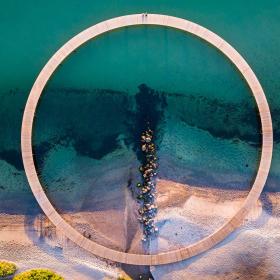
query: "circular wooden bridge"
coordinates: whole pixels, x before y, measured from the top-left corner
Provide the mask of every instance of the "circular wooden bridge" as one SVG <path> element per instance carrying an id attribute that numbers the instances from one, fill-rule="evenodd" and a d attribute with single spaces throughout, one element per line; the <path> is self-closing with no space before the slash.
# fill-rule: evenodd
<path id="1" fill-rule="evenodd" d="M 224 40 L 216 34 L 205 28 L 197 24 L 184 19 L 166 15 L 154 14 L 133 14 L 124 16 L 113 18 L 94 25 L 75 36 L 64 45 L 55 53 L 44 67 L 38 76 L 32 88 L 25 108 L 22 122 L 21 139 L 21 147 L 24 166 L 28 181 L 35 197 L 41 207 L 47 216 L 56 227 L 65 234 L 65 236 L 81 247 L 94 254 L 100 257 L 123 263 L 139 265 L 155 265 L 171 263 L 180 261 L 196 255 L 205 251 L 212 247 L 221 241 L 240 225 L 247 214 L 258 199 L 262 191 L 268 175 L 271 162 L 273 146 L 273 136 L 271 115 L 265 95 L 259 82 L 251 68 L 238 52 Z M 151 255 L 126 253 L 111 249 L 98 244 L 86 238 L 66 222 L 60 215 L 52 205 L 48 199 L 39 180 L 34 163 L 32 147 L 32 130 L 34 117 L 38 101 L 46 84 L 50 77 L 63 60 L 76 49 L 87 41 L 107 32 L 120 28 L 138 25 L 152 25 L 163 26 L 178 29 L 194 35 L 206 41 L 215 47 L 225 55 L 237 68 L 243 76 L 251 90 L 257 104 L 261 120 L 262 140 L 262 146 L 261 159 L 256 177 L 250 192 L 241 207 L 229 221 L 219 228 L 213 233 L 205 238 L 191 245 L 178 249 Z"/>

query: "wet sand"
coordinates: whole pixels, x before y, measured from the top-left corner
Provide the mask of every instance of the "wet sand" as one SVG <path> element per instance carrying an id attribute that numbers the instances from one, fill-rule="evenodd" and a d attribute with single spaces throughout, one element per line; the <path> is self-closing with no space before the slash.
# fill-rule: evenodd
<path id="1" fill-rule="evenodd" d="M 240 229 L 231 235 L 220 245 L 204 254 L 181 263 L 151 268 L 155 279 L 271 279 L 279 279 L 280 275 L 279 265 L 280 239 L 280 195 L 276 193 L 265 193 L 261 198 Z M 56 270 L 68 279 L 105 279 L 109 277 L 114 280 L 119 270 L 118 264 L 99 259 L 78 248 L 57 231 L 43 214 L 35 216 L 0 214 L 0 258 L 15 261 L 21 270 L 36 267 L 46 267 Z M 237 210 L 246 196 L 247 191 L 236 191 L 197 187 L 180 184 L 161 179 L 158 183 L 158 202 L 159 210 L 157 221 L 160 231 L 159 237 L 151 243 L 151 252 L 164 251 L 191 243 L 216 229 Z M 109 247 L 123 251 L 141 252 L 141 229 L 136 227 L 129 219 L 128 212 L 133 212 L 137 205 L 129 198 L 126 207 L 121 210 L 109 210 L 73 212 L 63 214 L 64 218 L 68 221 L 78 230 L 93 240 Z M 248 278 L 248 270 L 251 271 L 252 278 Z M 271 274 L 271 278 L 266 278 Z"/>

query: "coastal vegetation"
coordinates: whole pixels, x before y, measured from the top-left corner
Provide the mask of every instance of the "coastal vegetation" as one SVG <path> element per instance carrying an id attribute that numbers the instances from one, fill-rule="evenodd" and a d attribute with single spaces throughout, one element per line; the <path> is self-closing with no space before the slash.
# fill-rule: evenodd
<path id="1" fill-rule="evenodd" d="M 52 271 L 47 269 L 31 269 L 33 270 L 26 271 L 19 274 L 12 279 L 14 280 L 64 280 L 64 278 Z"/>
<path id="2" fill-rule="evenodd" d="M 4 261 L 0 261 L 0 279 L 4 277 L 12 275 L 16 272 L 17 268 L 16 265 L 10 262 Z"/>
<path id="3" fill-rule="evenodd" d="M 116 279 L 119 280 L 132 280 L 129 276 L 125 276 L 121 275 Z"/>

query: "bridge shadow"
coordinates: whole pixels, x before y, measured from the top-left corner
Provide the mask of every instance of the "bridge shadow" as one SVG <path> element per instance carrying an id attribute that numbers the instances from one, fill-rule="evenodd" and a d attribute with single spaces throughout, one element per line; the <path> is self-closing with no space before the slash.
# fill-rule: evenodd
<path id="1" fill-rule="evenodd" d="M 54 232 L 51 233 L 55 235 L 55 228 L 51 223 L 49 228 L 45 228 L 43 223 L 43 219 L 47 219 L 45 215 L 43 214 L 40 214 L 36 215 L 25 215 L 24 223 L 24 227 L 25 233 L 32 242 L 34 246 L 38 247 L 39 248 L 49 255 L 50 255 L 61 261 L 64 259 L 63 253 L 63 249 L 61 247 L 57 246 L 51 246 L 47 241 L 51 236 L 50 231 L 50 227 Z M 38 229 L 35 225 L 36 219 L 39 219 L 40 223 L 40 228 L 38 231 Z"/>

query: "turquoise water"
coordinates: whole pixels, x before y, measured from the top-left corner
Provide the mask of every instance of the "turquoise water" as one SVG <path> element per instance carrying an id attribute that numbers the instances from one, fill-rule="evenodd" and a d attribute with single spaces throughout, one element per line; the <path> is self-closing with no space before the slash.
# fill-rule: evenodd
<path id="1" fill-rule="evenodd" d="M 102 186 L 94 179 L 104 176 L 104 165 L 127 167 L 136 179 L 138 160 L 135 154 L 135 127 L 139 114 L 137 110 L 137 94 L 148 95 L 152 92 L 164 101 L 159 107 L 160 120 L 158 124 L 158 144 L 160 160 L 160 177 L 195 185 L 236 189 L 248 189 L 255 174 L 259 157 L 260 139 L 258 115 L 249 89 L 236 70 L 219 52 L 198 39 L 175 30 L 157 27 L 131 27 L 106 34 L 83 46 L 61 65 L 46 88 L 38 109 L 34 132 L 34 152 L 40 175 L 53 202 L 61 209 L 87 209 L 92 207 L 86 200 L 81 206 L 74 202 L 79 194 L 81 199 L 92 185 L 96 188 Z M 0 71 L 1 117 L 0 164 L 1 172 L 0 185 L 1 211 L 12 211 L 10 206 L 22 200 L 16 211 L 32 211 L 30 206 L 35 204 L 24 175 L 20 153 L 20 129 L 22 113 L 28 93 L 36 76 L 48 59 L 60 46 L 74 35 L 92 24 L 111 17 L 136 12 L 151 12 L 175 15 L 192 20 L 216 32 L 234 46 L 246 59 L 255 71 L 263 86 L 270 104 L 274 121 L 275 147 L 272 169 L 266 187 L 266 191 L 279 191 L 277 170 L 280 164 L 279 139 L 279 116 L 280 100 L 278 95 L 280 75 L 278 69 L 280 40 L 278 22 L 280 7 L 277 1 L 254 1 L 244 4 L 241 0 L 230 4 L 223 1 L 190 1 L 186 4 L 182 1 L 156 3 L 149 1 L 112 1 L 84 2 L 70 1 L 50 2 L 44 5 L 31 1 L 23 4 L 19 1 L 2 4 L 0 23 L 2 37 L 0 57 L 1 61 Z M 124 181 L 128 181 L 132 174 L 125 172 Z M 145 84 L 149 90 L 139 89 L 140 84 Z"/>

